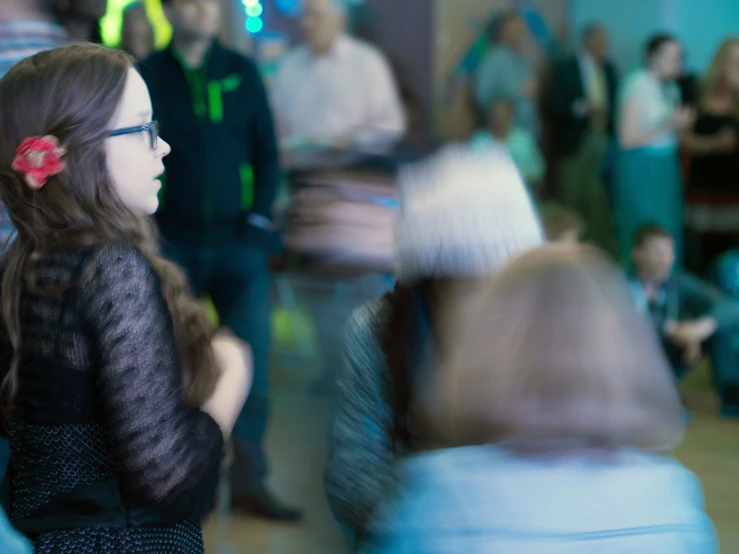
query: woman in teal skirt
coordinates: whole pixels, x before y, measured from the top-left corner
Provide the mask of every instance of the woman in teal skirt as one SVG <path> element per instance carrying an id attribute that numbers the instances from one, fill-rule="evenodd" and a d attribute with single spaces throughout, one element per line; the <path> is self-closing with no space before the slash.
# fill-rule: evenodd
<path id="1" fill-rule="evenodd" d="M 620 150 L 616 164 L 614 206 L 619 244 L 620 261 L 625 265 L 629 264 L 634 232 L 645 223 L 656 223 L 667 229 L 675 239 L 679 264 L 682 256 L 683 216 L 683 189 L 678 150 L 678 136 L 681 131 L 692 124 L 695 115 L 691 109 L 680 107 L 680 92 L 674 81 L 680 74 L 682 51 L 676 39 L 668 35 L 657 35 L 648 42 L 646 50 L 647 66 L 634 73 L 627 79 L 621 92 L 618 132 Z"/>

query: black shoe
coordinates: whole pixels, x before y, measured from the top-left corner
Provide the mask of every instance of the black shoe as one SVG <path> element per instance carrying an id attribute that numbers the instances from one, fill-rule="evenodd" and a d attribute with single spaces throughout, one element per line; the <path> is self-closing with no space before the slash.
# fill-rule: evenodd
<path id="1" fill-rule="evenodd" d="M 304 517 L 300 510 L 283 505 L 266 490 L 263 490 L 258 492 L 240 496 L 232 499 L 232 510 L 236 512 L 245 512 L 266 519 L 279 522 L 298 522 Z"/>

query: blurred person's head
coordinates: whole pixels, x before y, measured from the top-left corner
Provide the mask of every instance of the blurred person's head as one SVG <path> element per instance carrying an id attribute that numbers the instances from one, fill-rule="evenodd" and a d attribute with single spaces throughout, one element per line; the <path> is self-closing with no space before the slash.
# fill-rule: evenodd
<path id="1" fill-rule="evenodd" d="M 59 22 L 63 24 L 71 38 L 75 40 L 82 40 L 87 41 L 96 39 L 99 34 L 99 23 L 106 13 L 107 7 L 107 0 L 65 0 L 54 3 L 55 14 Z"/>
<path id="2" fill-rule="evenodd" d="M 499 96 L 492 100 L 485 116 L 485 126 L 494 136 L 503 138 L 508 135 L 515 119 L 515 112 L 516 106 L 515 102 L 511 97 Z"/>
<path id="3" fill-rule="evenodd" d="M 614 449 L 623 447 L 657 451 L 668 450 L 676 445 L 684 431 L 681 404 L 667 360 L 649 322 L 633 308 L 624 278 L 618 268 L 596 249 L 587 246 L 547 245 L 517 258 L 493 280 L 485 295 L 478 294 L 477 301 L 448 314 L 448 320 L 439 323 L 448 346 L 438 367 L 419 397 L 417 419 L 432 447 L 447 447 L 499 443 L 523 453 L 538 454 L 584 449 Z"/>
<path id="4" fill-rule="evenodd" d="M 520 51 L 525 48 L 528 35 L 528 30 L 525 21 L 517 11 L 509 11 L 502 15 L 499 21 L 497 31 L 497 41 L 515 51 Z"/>
<path id="5" fill-rule="evenodd" d="M 599 24 L 592 24 L 585 28 L 583 32 L 583 44 L 586 52 L 595 60 L 599 62 L 605 62 L 609 55 L 610 42 L 606 28 Z"/>
<path id="6" fill-rule="evenodd" d="M 562 205 L 554 203 L 549 203 L 541 206 L 539 212 L 548 242 L 553 242 L 575 244 L 580 243 L 584 229 L 584 224 L 582 218 L 574 211 Z"/>
<path id="7" fill-rule="evenodd" d="M 335 40 L 345 31 L 348 19 L 348 8 L 346 0 L 305 0 L 301 21 L 307 44 L 315 53 L 323 53 L 330 49 Z"/>
<path id="8" fill-rule="evenodd" d="M 655 284 L 660 284 L 668 280 L 672 272 L 675 260 L 675 241 L 671 234 L 664 228 L 654 223 L 640 227 L 635 233 L 631 258 L 638 276 L 643 280 Z"/>
<path id="9" fill-rule="evenodd" d="M 123 13 L 123 19 L 121 31 L 121 48 L 129 53 L 138 60 L 146 58 L 154 49 L 155 40 L 154 29 L 149 19 L 144 5 L 138 2 L 135 2 L 126 7 Z"/>
<path id="10" fill-rule="evenodd" d="M 105 16 L 107 9 L 107 0 L 67 0 L 64 2 L 58 2 L 56 3 L 65 14 L 90 21 L 95 22 Z"/>
<path id="11" fill-rule="evenodd" d="M 708 96 L 713 95 L 721 89 L 729 89 L 735 96 L 735 100 L 739 100 L 739 38 L 735 37 L 730 37 L 723 41 L 715 55 L 703 84 L 704 100 L 704 104 Z"/>
<path id="12" fill-rule="evenodd" d="M 215 39 L 220 32 L 221 0 L 161 0 L 167 18 L 172 25 L 174 36 L 179 39 L 187 41 L 202 41 Z"/>
<path id="13" fill-rule="evenodd" d="M 399 186 L 401 211 L 396 233 L 396 265 L 397 285 L 390 297 L 391 313 L 382 335 L 382 348 L 390 369 L 396 392 L 392 436 L 401 441 L 409 440 L 408 409 L 413 397 L 412 373 L 414 360 L 412 355 L 427 327 L 432 327 L 437 313 L 448 304 L 472 302 L 483 284 L 516 257 L 542 244 L 544 239 L 540 223 L 522 179 L 508 155 L 503 152 L 474 153 L 462 146 L 452 145 L 422 162 L 403 168 L 399 175 Z"/>
<path id="14" fill-rule="evenodd" d="M 16 369 L 21 335 L 17 325 L 20 295 L 25 286 L 35 286 L 33 277 L 38 262 L 51 252 L 119 242 L 136 247 L 150 260 L 162 283 L 162 291 L 171 310 L 186 394 L 196 407 L 210 396 L 218 376 L 208 348 L 211 323 L 199 304 L 186 295 L 187 287 L 182 271 L 158 257 L 157 236 L 148 218 L 158 207 L 157 193 L 161 185 L 157 178 L 164 171 L 163 160 L 170 147 L 158 137 L 152 120 L 152 105 L 145 82 L 134 68 L 130 56 L 121 51 L 88 44 L 76 44 L 39 53 L 14 65 L 0 81 L 0 197 L 17 232 L 4 258 L 5 271 L 2 283 L 2 308 L 14 351 L 12 367 Z M 13 390 L 13 369 L 4 391 Z"/>
<path id="15" fill-rule="evenodd" d="M 648 40 L 646 48 L 646 55 L 647 65 L 650 71 L 660 80 L 674 80 L 681 76 L 682 70 L 683 49 L 676 38 L 668 34 L 658 34 Z"/>

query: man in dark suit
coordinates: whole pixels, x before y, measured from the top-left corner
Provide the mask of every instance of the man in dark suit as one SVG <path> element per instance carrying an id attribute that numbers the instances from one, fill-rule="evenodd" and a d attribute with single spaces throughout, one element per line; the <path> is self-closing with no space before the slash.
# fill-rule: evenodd
<path id="1" fill-rule="evenodd" d="M 612 219 L 602 175 L 605 158 L 614 134 L 618 79 L 614 65 L 608 60 L 609 42 L 607 31 L 600 25 L 590 25 L 583 32 L 583 47 L 581 52 L 559 63 L 555 69 L 552 91 L 552 106 L 554 114 L 557 153 L 560 158 L 560 193 L 562 202 L 581 216 L 585 223 L 585 237 L 612 251 L 614 247 Z"/>

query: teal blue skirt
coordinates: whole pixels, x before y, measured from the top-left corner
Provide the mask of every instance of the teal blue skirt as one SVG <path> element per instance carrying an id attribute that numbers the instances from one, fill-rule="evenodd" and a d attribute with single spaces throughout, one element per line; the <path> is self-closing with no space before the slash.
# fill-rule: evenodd
<path id="1" fill-rule="evenodd" d="M 615 170 L 614 197 L 614 211 L 618 237 L 620 262 L 629 266 L 635 231 L 646 224 L 657 224 L 668 230 L 675 239 L 677 265 L 681 263 L 683 251 L 684 201 L 683 184 L 679 156 L 676 149 L 655 149 L 642 148 L 630 150 L 621 150 L 618 154 Z"/>

